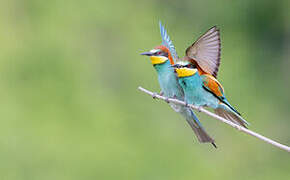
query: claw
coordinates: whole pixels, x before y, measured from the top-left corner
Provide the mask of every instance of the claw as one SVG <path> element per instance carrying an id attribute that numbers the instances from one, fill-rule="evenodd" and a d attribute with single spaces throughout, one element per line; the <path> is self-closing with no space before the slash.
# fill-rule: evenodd
<path id="1" fill-rule="evenodd" d="M 165 102 L 170 103 L 169 100 L 168 96 L 167 98 L 166 96 Z"/>
<path id="2" fill-rule="evenodd" d="M 152 96 L 153 99 L 156 99 L 157 93 L 155 91 Z"/>
<path id="3" fill-rule="evenodd" d="M 200 112 L 201 112 L 201 107 L 199 107 L 201 106 L 197 107 L 197 111 Z"/>

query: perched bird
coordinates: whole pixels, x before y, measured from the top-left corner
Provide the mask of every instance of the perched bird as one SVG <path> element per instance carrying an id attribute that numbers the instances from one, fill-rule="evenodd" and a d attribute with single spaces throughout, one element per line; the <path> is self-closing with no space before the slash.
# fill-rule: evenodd
<path id="1" fill-rule="evenodd" d="M 174 72 L 174 68 L 170 65 L 173 65 L 178 58 L 175 48 L 166 31 L 160 22 L 160 29 L 162 40 L 162 45 L 156 47 L 150 51 L 140 54 L 143 55 L 150 56 L 151 63 L 157 72 L 159 84 L 160 84 L 161 92 L 164 96 L 171 98 L 175 98 L 180 100 L 184 100 L 184 94 L 183 90 L 179 84 L 178 79 Z M 216 147 L 215 142 L 214 144 L 214 139 L 209 136 L 202 126 L 200 122 L 194 113 L 190 108 L 183 106 L 170 103 L 170 105 L 174 110 L 182 115 L 186 120 L 191 127 L 198 138 L 199 142 L 206 143 L 212 143 Z"/>
<path id="2" fill-rule="evenodd" d="M 217 114 L 229 120 L 246 128 L 246 125 L 248 125 L 247 121 L 242 118 L 240 113 L 232 106 L 230 104 L 226 98 L 224 92 L 222 85 L 212 76 L 207 74 L 200 74 L 196 65 L 191 63 L 188 61 L 179 61 L 173 66 L 178 77 L 179 84 L 183 88 L 185 95 L 185 100 L 188 104 L 192 104 L 196 106 L 204 106 L 213 108 Z"/>

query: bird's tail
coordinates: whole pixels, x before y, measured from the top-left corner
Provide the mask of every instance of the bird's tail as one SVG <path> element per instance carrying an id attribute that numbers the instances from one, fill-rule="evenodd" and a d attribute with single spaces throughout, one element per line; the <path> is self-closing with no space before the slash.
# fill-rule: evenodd
<path id="1" fill-rule="evenodd" d="M 241 116 L 231 105 L 230 108 L 228 104 L 222 104 L 224 103 L 220 104 L 218 108 L 216 110 L 215 108 L 215 113 L 220 116 L 234 123 L 244 127 L 247 128 L 247 125 L 249 125 L 249 123 L 241 117 Z"/>
<path id="2" fill-rule="evenodd" d="M 190 126 L 194 132 L 197 137 L 199 141 L 199 142 L 204 143 L 212 143 L 212 144 L 216 149 L 217 147 L 214 142 L 214 139 L 209 136 L 202 126 L 200 122 L 197 117 L 191 109 L 187 108 L 186 108 L 184 113 L 182 113 L 185 117 L 187 122 Z"/>

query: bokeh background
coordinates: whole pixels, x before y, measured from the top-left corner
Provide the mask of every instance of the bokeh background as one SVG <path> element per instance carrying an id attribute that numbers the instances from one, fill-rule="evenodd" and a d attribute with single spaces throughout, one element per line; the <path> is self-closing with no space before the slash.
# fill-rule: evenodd
<path id="1" fill-rule="evenodd" d="M 152 0 L 144 1 L 124 0 L 120 1 L 102 0 L 69 1 L 55 0 L 11 0 L 1 1 L 0 12 L 0 115 L 0 180 L 43 180 L 104 179 L 149 180 L 216 179 L 230 180 L 235 179 L 290 179 L 290 157 L 288 153 L 235 130 L 228 126 L 200 113 L 198 115 L 209 133 L 215 138 L 219 149 L 214 149 L 211 145 L 198 143 L 191 130 L 180 116 L 172 111 L 166 103 L 155 100 L 136 89 L 140 85 L 151 90 L 159 91 L 156 73 L 148 59 L 138 54 L 148 50 L 161 43 L 157 21 L 162 21 L 171 37 L 180 56 L 184 55 L 184 50 L 198 37 L 213 25 L 217 25 L 221 29 L 222 49 L 222 61 L 218 78 L 225 88 L 228 99 L 244 116 L 251 124 L 250 128 L 262 134 L 286 144 L 290 145 L 289 95 L 290 81 L 290 1 L 286 0 L 279 1 L 249 0 L 229 1 L 225 0 L 219 1 L 178 1 Z"/>

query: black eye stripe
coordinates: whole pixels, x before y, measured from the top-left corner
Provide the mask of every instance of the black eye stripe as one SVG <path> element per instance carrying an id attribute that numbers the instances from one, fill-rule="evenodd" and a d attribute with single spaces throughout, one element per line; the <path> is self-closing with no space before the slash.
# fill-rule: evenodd
<path id="1" fill-rule="evenodd" d="M 168 57 L 168 53 L 162 51 L 158 51 L 153 54 L 156 56 L 163 56 Z"/>
<path id="2" fill-rule="evenodd" d="M 158 51 L 153 54 L 155 55 L 160 55 L 161 53 L 162 52 Z"/>
<path id="3" fill-rule="evenodd" d="M 197 67 L 193 64 L 188 64 L 186 65 L 179 65 L 176 67 L 181 68 L 195 68 Z"/>

